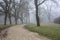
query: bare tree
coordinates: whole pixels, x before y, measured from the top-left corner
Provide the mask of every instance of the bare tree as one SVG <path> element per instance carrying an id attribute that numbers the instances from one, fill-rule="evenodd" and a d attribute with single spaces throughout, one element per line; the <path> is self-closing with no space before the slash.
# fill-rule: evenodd
<path id="1" fill-rule="evenodd" d="M 27 16 L 27 15 L 29 12 L 28 3 L 29 5 L 28 0 L 20 0 L 19 7 L 19 15 L 20 13 L 19 17 L 20 15 L 20 19 L 22 23 L 22 24 L 26 21 L 24 20 L 25 18 L 28 19 Z"/>
<path id="2" fill-rule="evenodd" d="M 51 18 L 52 14 L 51 16 L 51 10 L 52 6 L 51 5 L 49 6 L 46 4 L 45 4 L 47 8 L 46 14 L 49 21 L 50 22 L 51 22 Z"/>
<path id="3" fill-rule="evenodd" d="M 9 19 L 11 25 L 11 6 L 12 0 L 9 0 L 8 12 L 9 12 Z"/>
<path id="4" fill-rule="evenodd" d="M 52 4 L 50 5 L 45 4 L 47 8 L 47 14 L 46 14 L 48 18 L 49 22 L 51 22 L 51 18 L 52 14 L 51 12 L 52 12 L 53 3 L 56 4 L 57 7 L 58 4 L 56 0 L 50 0 L 50 1 L 54 2 L 49 4 Z"/>
<path id="5" fill-rule="evenodd" d="M 14 15 L 13 13 L 15 20 L 15 24 L 17 24 L 17 12 L 16 14 L 17 8 L 16 9 L 17 2 L 16 4 L 15 0 L 13 0 L 13 6 L 12 6 L 14 10 Z"/>
<path id="6" fill-rule="evenodd" d="M 5 22 L 4 20 L 4 25 L 6 25 L 7 17 L 9 18 L 10 23 L 11 25 L 11 11 L 10 13 L 11 9 L 10 11 L 11 0 L 7 1 L 9 0 L 2 0 L 5 2 L 0 2 L 0 7 L 3 8 L 3 13 L 5 13 L 5 20 L 4 18 Z"/>
<path id="7" fill-rule="evenodd" d="M 36 18 L 37 26 L 40 26 L 40 22 L 38 14 L 38 7 L 46 1 L 47 0 L 43 0 L 42 2 L 38 4 L 38 0 L 34 0 L 35 4 L 36 12 Z"/>

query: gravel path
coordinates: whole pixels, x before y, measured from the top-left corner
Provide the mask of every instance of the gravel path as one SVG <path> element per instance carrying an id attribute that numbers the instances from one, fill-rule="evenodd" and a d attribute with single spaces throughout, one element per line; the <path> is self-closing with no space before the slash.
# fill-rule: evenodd
<path id="1" fill-rule="evenodd" d="M 45 37 L 39 36 L 37 33 L 31 32 L 24 28 L 24 25 L 19 25 L 11 27 L 8 29 L 8 34 L 5 40 L 51 40 Z"/>

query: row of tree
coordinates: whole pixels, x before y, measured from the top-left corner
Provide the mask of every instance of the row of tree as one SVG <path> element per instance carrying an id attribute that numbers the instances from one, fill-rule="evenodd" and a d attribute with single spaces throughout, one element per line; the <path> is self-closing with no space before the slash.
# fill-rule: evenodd
<path id="1" fill-rule="evenodd" d="M 15 23 L 16 25 L 19 18 L 22 23 L 25 22 L 27 23 L 27 21 L 30 22 L 27 20 L 30 20 L 29 16 L 30 18 L 29 13 L 29 3 L 31 3 L 27 0 L 18 0 L 21 2 L 16 2 L 16 0 L 3 0 L 3 2 L 0 2 L 0 7 L 3 9 L 0 9 L 0 12 L 5 15 L 5 20 L 4 18 L 5 22 L 4 20 L 4 25 L 6 25 L 7 19 L 8 17 L 9 19 L 10 24 L 12 24 L 11 16 L 12 18 L 12 15 L 15 19 Z M 39 2 L 41 1 L 39 0 L 34 0 L 34 3 L 36 11 L 35 14 L 36 12 L 36 22 L 37 26 L 40 26 L 40 20 L 38 12 L 39 10 L 39 6 L 43 4 L 43 3 L 47 1 L 48 0 L 42 0 L 44 1 L 41 0 L 43 2 Z M 48 18 L 50 21 L 50 13 L 51 15 L 50 11 L 49 14 Z M 57 2 L 54 0 L 50 0 L 53 1 L 55 3 Z M 31 0 L 31 1 L 32 1 L 33 0 Z M 51 11 L 51 8 L 50 9 Z M 41 10 L 41 9 L 40 8 L 40 10 Z M 40 12 L 40 14 L 41 14 L 41 13 Z"/>
<path id="2" fill-rule="evenodd" d="M 39 6 L 46 2 L 47 1 L 49 0 L 43 0 L 44 1 L 40 0 L 34 0 L 36 11 L 36 18 L 37 26 L 40 26 L 40 21 L 41 17 L 40 19 L 38 13 L 39 9 Z M 49 20 L 50 23 L 51 21 L 51 5 L 48 13 L 46 13 L 46 14 Z M 57 4 L 56 0 L 50 0 L 51 1 L 57 5 Z M 48 10 L 48 6 L 45 4 L 47 7 L 47 12 Z M 38 2 L 41 1 L 43 2 Z M 41 9 L 40 8 L 40 10 L 41 10 Z M 41 15 L 41 12 L 40 13 Z"/>
<path id="3" fill-rule="evenodd" d="M 22 21 L 26 21 L 26 23 L 28 19 L 27 19 L 29 16 L 28 4 L 27 0 L 23 1 L 25 0 L 20 0 L 20 2 L 16 2 L 15 0 L 3 0 L 3 2 L 0 2 L 0 7 L 3 9 L 0 9 L 0 13 L 4 15 L 5 15 L 4 24 L 5 26 L 7 23 L 7 17 L 9 20 L 10 24 L 12 24 L 12 19 L 10 18 L 14 17 L 15 19 L 15 23 L 16 25 L 19 18 L 22 23 L 24 22 Z M 28 17 L 27 18 L 27 16 L 28 16 Z"/>

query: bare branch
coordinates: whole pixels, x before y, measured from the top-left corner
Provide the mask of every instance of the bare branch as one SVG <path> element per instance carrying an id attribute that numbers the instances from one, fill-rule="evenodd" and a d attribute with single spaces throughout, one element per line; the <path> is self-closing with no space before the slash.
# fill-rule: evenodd
<path id="1" fill-rule="evenodd" d="M 38 4 L 38 6 L 44 3 L 46 0 L 43 0 L 42 2 Z"/>
<path id="2" fill-rule="evenodd" d="M 50 0 L 53 2 L 58 6 L 58 2 L 55 0 Z"/>
<path id="3" fill-rule="evenodd" d="M 8 1 L 6 0 L 2 0 L 7 4 L 8 4 Z"/>
<path id="4" fill-rule="evenodd" d="M 0 7 L 2 7 L 5 11 L 5 5 L 4 7 L 3 2 L 0 2 Z"/>
<path id="5" fill-rule="evenodd" d="M 56 0 L 50 0 L 53 2 L 57 4 L 58 4 Z"/>

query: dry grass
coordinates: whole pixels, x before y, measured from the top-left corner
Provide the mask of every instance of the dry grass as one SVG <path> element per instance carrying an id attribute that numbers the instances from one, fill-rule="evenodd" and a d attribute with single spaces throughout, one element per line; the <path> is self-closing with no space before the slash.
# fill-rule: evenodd
<path id="1" fill-rule="evenodd" d="M 41 26 L 45 26 L 52 27 L 60 27 L 60 24 L 48 23 L 41 23 Z"/>

